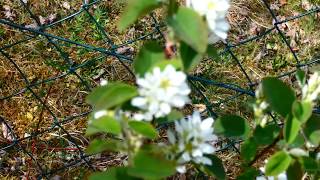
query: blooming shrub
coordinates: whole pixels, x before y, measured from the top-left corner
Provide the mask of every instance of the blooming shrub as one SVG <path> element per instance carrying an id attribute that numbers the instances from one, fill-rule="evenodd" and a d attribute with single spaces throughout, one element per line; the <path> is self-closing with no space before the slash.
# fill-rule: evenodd
<path id="1" fill-rule="evenodd" d="M 320 168 L 319 156 L 320 132 L 320 118 L 312 113 L 320 91 L 320 79 L 318 73 L 313 74 L 307 83 L 307 76 L 304 72 L 298 71 L 296 76 L 301 87 L 302 97 L 298 96 L 288 85 L 276 78 L 272 77 L 264 78 L 256 91 L 256 100 L 253 106 L 255 124 L 249 127 L 249 121 L 236 115 L 225 115 L 214 120 L 212 117 L 202 117 L 198 111 L 186 117 L 179 111 L 190 101 L 188 97 L 191 91 L 187 82 L 187 74 L 206 54 L 213 54 L 214 49 L 207 45 L 226 39 L 229 26 L 225 18 L 229 7 L 229 0 L 188 0 L 185 8 L 181 6 L 174 0 L 130 0 L 119 24 L 119 29 L 123 30 L 132 24 L 140 17 L 158 8 L 166 9 L 168 30 L 171 37 L 178 50 L 170 59 L 164 54 L 163 48 L 155 42 L 149 42 L 145 44 L 137 55 L 133 63 L 134 71 L 137 77 L 137 87 L 126 83 L 102 81 L 101 86 L 96 88 L 86 99 L 93 106 L 93 112 L 88 124 L 87 135 L 108 134 L 108 136 L 96 136 L 86 151 L 93 154 L 105 151 L 122 152 L 128 156 L 125 166 L 112 168 L 104 172 L 95 173 L 89 178 L 94 179 L 162 179 L 178 173 L 185 173 L 191 165 L 197 171 L 221 179 L 227 179 L 222 161 L 215 155 L 216 149 L 213 145 L 219 137 L 235 138 L 244 141 L 241 145 L 241 153 L 243 173 L 237 179 L 301 179 L 305 174 L 316 179 L 319 178 Z M 277 149 L 259 171 L 251 166 L 261 158 L 268 149 Z M 159 140 L 156 127 L 163 123 L 175 125 L 167 131 L 167 141 Z M 283 123 L 279 126 L 274 117 L 280 118 Z"/>

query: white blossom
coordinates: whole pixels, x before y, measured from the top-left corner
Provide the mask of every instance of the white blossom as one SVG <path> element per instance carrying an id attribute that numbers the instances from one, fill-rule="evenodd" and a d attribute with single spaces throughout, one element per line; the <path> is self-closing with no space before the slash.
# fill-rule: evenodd
<path id="1" fill-rule="evenodd" d="M 296 157 L 303 156 L 308 156 L 309 155 L 308 152 L 300 148 L 292 148 L 294 149 L 290 149 L 289 152 L 291 154 L 294 156 L 298 156 Z"/>
<path id="2" fill-rule="evenodd" d="M 186 75 L 182 71 L 178 71 L 171 65 L 167 65 L 162 72 L 159 67 L 155 67 L 152 72 L 147 72 L 144 77 L 138 77 L 137 80 L 139 96 L 134 98 L 133 98 L 131 102 L 133 106 L 140 108 L 143 111 L 134 115 L 134 119 L 139 120 L 144 120 L 151 121 L 153 117 L 157 118 L 166 116 L 171 112 L 172 108 L 182 108 L 189 100 L 188 96 L 191 91 L 187 84 L 186 79 Z"/>
<path id="3" fill-rule="evenodd" d="M 312 102 L 316 100 L 317 99 L 320 92 L 320 77 L 318 72 L 315 72 L 310 78 L 307 84 L 305 84 L 302 88 L 302 99 L 307 101 Z"/>
<path id="4" fill-rule="evenodd" d="M 230 28 L 229 24 L 226 19 L 226 17 L 228 10 L 230 6 L 229 0 L 187 0 L 186 5 L 191 8 L 198 12 L 201 15 L 205 16 L 207 20 L 209 28 L 209 36 L 208 40 L 209 44 L 212 44 L 217 42 L 220 40 L 225 40 L 227 37 L 227 33 Z"/>
<path id="5" fill-rule="evenodd" d="M 176 168 L 177 172 L 182 173 L 180 174 L 186 173 L 187 170 L 185 166 L 177 166 Z"/>
<path id="6" fill-rule="evenodd" d="M 100 111 L 96 111 L 92 112 L 93 116 L 93 119 L 90 119 L 88 122 L 88 124 L 92 124 L 93 121 L 101 118 L 105 116 L 107 116 L 111 113 L 109 111 L 105 110 L 98 110 Z"/>
<path id="7" fill-rule="evenodd" d="M 316 148 L 316 145 L 313 144 L 309 141 L 306 142 L 306 146 L 309 150 L 310 149 Z"/>
<path id="8" fill-rule="evenodd" d="M 265 114 L 266 110 L 268 109 L 269 105 L 264 99 L 264 98 L 262 90 L 262 85 L 260 85 L 257 89 L 255 93 L 256 101 L 254 105 L 253 106 L 254 114 L 255 118 L 260 125 L 261 127 L 265 127 L 268 121 L 268 115 Z"/>
<path id="9" fill-rule="evenodd" d="M 181 154 L 178 160 L 178 164 L 177 171 L 183 173 L 183 165 L 188 162 L 192 161 L 198 164 L 202 164 L 211 165 L 212 163 L 210 159 L 204 156 L 206 154 L 211 154 L 215 152 L 215 148 L 208 142 L 216 141 L 218 139 L 216 135 L 213 134 L 213 128 L 212 126 L 214 121 L 212 118 L 208 118 L 202 121 L 199 112 L 194 112 L 192 116 L 190 116 L 186 119 L 182 119 L 175 122 L 175 129 L 177 133 L 177 137 L 170 131 L 168 131 L 168 139 L 171 144 L 177 144 L 177 154 Z"/>
<path id="10" fill-rule="evenodd" d="M 104 79 L 100 79 L 100 85 L 102 86 L 106 86 L 108 83 L 108 81 Z"/>
<path id="11" fill-rule="evenodd" d="M 94 119 L 98 119 L 109 114 L 108 113 L 106 110 L 102 110 L 100 111 L 94 112 Z"/>
<path id="12" fill-rule="evenodd" d="M 281 173 L 276 176 L 266 176 L 268 177 L 264 176 L 260 176 L 256 177 L 256 180 L 287 180 L 287 177 L 286 172 L 283 172 Z M 265 173 L 265 167 L 260 167 L 262 168 L 259 168 L 261 172 Z M 264 162 L 267 163 L 267 160 Z"/>
<path id="13" fill-rule="evenodd" d="M 269 177 L 264 176 L 260 176 L 256 177 L 256 180 L 287 180 L 288 179 L 286 173 L 284 172 L 276 176 L 276 178 L 272 176 L 267 176 Z"/>

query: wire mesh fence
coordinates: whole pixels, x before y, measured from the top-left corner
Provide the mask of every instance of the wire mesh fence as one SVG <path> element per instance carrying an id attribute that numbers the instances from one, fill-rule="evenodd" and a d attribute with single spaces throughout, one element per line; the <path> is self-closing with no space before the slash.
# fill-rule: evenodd
<path id="1" fill-rule="evenodd" d="M 83 100 L 100 78 L 110 72 L 119 74 L 118 80 L 126 80 L 134 78 L 130 65 L 135 53 L 131 48 L 144 41 L 153 39 L 163 43 L 165 39 L 165 27 L 153 13 L 140 22 L 142 29 L 135 37 L 129 37 L 122 43 L 116 42 L 117 37 L 113 36 L 113 31 L 107 28 L 105 24 L 114 24 L 116 19 L 103 19 L 110 14 L 96 13 L 98 5 L 106 3 L 106 1 L 99 0 L 87 2 L 83 1 L 81 6 L 74 8 L 74 12 L 58 18 L 57 17 L 39 18 L 30 4 L 25 1 L 20 0 L 17 11 L 25 14 L 24 20 L 33 23 L 19 22 L 6 17 L 0 18 L 0 27 L 12 31 L 12 39 L 6 36 L 0 37 L 1 42 L 0 49 L 0 62 L 17 73 L 13 79 L 7 79 L 4 84 L 0 82 L 0 120 L 3 136 L 0 140 L 0 173 L 5 174 L 10 168 L 7 163 L 14 160 L 23 165 L 20 169 L 15 170 L 17 176 L 44 178 L 49 178 L 59 173 L 73 171 L 73 167 L 81 167 L 77 169 L 99 169 L 97 164 L 103 165 L 108 159 L 97 160 L 100 158 L 87 155 L 83 152 L 88 141 L 81 136 L 84 129 L 70 132 L 70 127 L 84 121 L 90 112 L 90 108 Z M 292 77 L 296 70 L 315 65 L 319 62 L 320 58 L 315 55 L 313 59 L 300 59 L 296 50 L 292 45 L 283 28 L 286 23 L 299 20 L 307 16 L 316 16 L 320 11 L 320 7 L 314 7 L 303 13 L 280 19 L 267 1 L 261 1 L 273 20 L 272 26 L 253 36 L 235 41 L 231 40 L 224 43 L 220 55 L 221 59 L 229 62 L 233 62 L 235 70 L 239 70 L 242 74 L 241 79 L 243 83 L 235 82 L 227 82 L 218 78 L 207 76 L 195 73 L 188 76 L 189 81 L 194 91 L 194 100 L 207 106 L 202 112 L 217 118 L 221 112 L 223 107 L 237 100 L 242 101 L 248 97 L 254 97 L 254 90 L 260 79 L 253 78 L 245 64 L 243 58 L 239 58 L 235 49 L 244 48 L 250 43 L 257 43 L 270 35 L 279 37 L 281 43 L 290 53 L 293 60 L 281 73 L 270 73 L 281 78 Z M 74 110 L 67 110 L 63 112 L 53 104 L 58 103 L 49 101 L 52 91 L 60 91 L 68 96 L 74 96 L 68 103 L 74 103 L 78 108 Z M 38 68 L 37 63 L 48 65 L 45 74 L 30 74 L 23 64 L 35 56 L 43 57 L 43 62 L 33 62 L 31 72 L 44 71 Z M 220 146 L 220 151 L 229 150 L 239 152 L 238 146 L 239 140 L 228 139 Z M 107 64 L 101 69 L 112 69 L 112 62 L 117 62 L 121 71 L 114 70 L 99 72 L 97 76 L 88 78 L 90 71 L 95 71 L 102 63 Z M 20 130 L 13 126 L 16 120 L 15 114 L 24 114 L 25 124 L 34 123 L 26 129 Z M 36 46 L 41 46 L 43 50 L 36 55 L 31 52 L 20 52 L 32 43 Z M 215 100 L 208 97 L 208 93 L 220 94 L 221 89 L 230 92 L 228 96 Z M 89 43 L 85 40 L 87 35 L 80 34 L 87 29 L 92 29 L 89 34 L 94 36 L 94 41 Z M 13 111 L 8 114 L 9 109 L 13 109 L 21 103 L 26 108 L 28 112 Z M 58 32 L 61 27 L 70 27 L 70 32 Z M 61 101 L 71 97 L 59 96 Z M 204 60 L 204 63 L 214 60 L 209 58 Z M 20 102 L 20 98 L 24 98 L 26 102 Z M 319 109 L 315 109 L 314 113 L 320 113 Z M 35 110 L 30 112 L 31 105 Z M 112 155 L 106 155 L 107 158 L 112 158 Z M 205 92 L 212 87 L 212 91 Z M 8 107 L 11 101 L 14 104 Z M 132 30 L 138 31 L 139 27 Z M 16 55 L 22 53 L 21 57 Z"/>

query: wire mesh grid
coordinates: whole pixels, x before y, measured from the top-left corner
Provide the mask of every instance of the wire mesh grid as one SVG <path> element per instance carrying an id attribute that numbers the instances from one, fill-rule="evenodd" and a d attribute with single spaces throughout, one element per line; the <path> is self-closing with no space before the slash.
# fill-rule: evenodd
<path id="1" fill-rule="evenodd" d="M 0 100 L 0 106 L 5 107 L 7 102 L 13 99 L 28 93 L 51 118 L 45 119 L 45 121 L 51 121 L 50 127 L 46 129 L 40 129 L 40 121 L 44 118 L 39 118 L 39 122 L 32 132 L 22 137 L 17 134 L 10 124 L 15 120 L 8 116 L 0 116 L 0 121 L 5 132 L 6 140 L 0 140 L 0 152 L 3 157 L 7 153 L 15 154 L 15 152 L 23 153 L 26 158 L 27 172 L 34 172 L 25 176 L 35 177 L 39 179 L 44 178 L 49 178 L 58 173 L 70 170 L 71 167 L 82 166 L 94 170 L 97 168 L 91 164 L 94 159 L 84 153 L 84 147 L 77 136 L 67 130 L 68 123 L 73 122 L 77 122 L 80 118 L 87 117 L 91 111 L 88 107 L 85 112 L 76 113 L 72 112 L 64 117 L 58 116 L 39 89 L 43 88 L 47 83 L 52 87 L 62 79 L 73 76 L 81 85 L 80 89 L 88 94 L 92 88 L 93 84 L 89 82 L 84 75 L 79 74 L 79 70 L 87 68 L 94 67 L 94 63 L 103 61 L 106 57 L 112 57 L 112 60 L 119 62 L 130 75 L 134 76 L 130 68 L 130 64 L 134 55 L 133 51 L 126 54 L 117 50 L 129 45 L 143 41 L 153 39 L 164 40 L 164 34 L 165 26 L 159 22 L 153 14 L 150 15 L 148 21 L 153 21 L 150 24 L 149 32 L 144 32 L 138 37 L 128 40 L 124 43 L 116 44 L 109 33 L 99 19 L 90 10 L 103 1 L 99 0 L 88 2 L 84 1 L 79 9 L 73 13 L 52 22 L 44 24 L 39 19 L 34 13 L 28 4 L 21 0 L 20 1 L 22 9 L 37 24 L 32 27 L 24 25 L 6 18 L 0 18 L 0 25 L 10 28 L 22 34 L 24 38 L 13 41 L 5 44 L 1 44 L 0 53 L 2 57 L 0 62 L 10 64 L 19 74 L 25 85 L 22 87 L 17 87 L 9 93 L 1 93 Z M 215 118 L 220 115 L 218 111 L 222 104 L 227 104 L 243 96 L 254 97 L 254 90 L 258 82 L 250 77 L 246 68 L 233 50 L 236 48 L 241 48 L 248 44 L 264 38 L 268 35 L 274 32 L 279 36 L 282 42 L 292 55 L 294 62 L 294 67 L 289 71 L 276 75 L 280 78 L 288 77 L 293 74 L 296 70 L 316 64 L 320 61 L 320 57 L 302 62 L 283 31 L 280 25 L 308 16 L 312 16 L 320 12 L 320 7 L 315 7 L 301 14 L 281 20 L 279 20 L 267 1 L 263 0 L 262 2 L 272 17 L 273 21 L 272 27 L 259 34 L 237 42 L 233 43 L 229 41 L 224 44 L 224 49 L 219 55 L 226 57 L 229 61 L 233 61 L 242 73 L 246 81 L 245 85 L 232 82 L 221 82 L 217 79 L 204 77 L 196 75 L 188 75 L 188 79 L 195 93 L 206 106 L 206 112 Z M 45 42 L 47 46 L 51 47 L 49 53 L 57 53 L 64 65 L 64 69 L 53 76 L 40 80 L 31 80 L 17 62 L 18 60 L 12 58 L 12 50 L 17 46 L 25 44 L 34 41 Z M 57 27 L 69 22 L 84 14 L 97 31 L 97 33 L 100 37 L 101 44 L 95 45 L 54 34 L 49 29 Z M 36 153 L 44 149 L 47 151 L 73 151 L 74 157 L 54 167 L 47 167 L 41 159 Z M 51 148 L 44 145 L 40 146 L 36 143 L 40 137 L 57 131 L 65 136 L 69 145 L 59 141 L 62 150 L 57 147 Z M 216 102 L 212 102 L 203 91 L 203 87 L 215 87 L 225 89 L 233 92 L 233 95 Z M 84 49 L 85 51 L 94 53 L 94 57 L 83 61 L 79 63 L 75 60 L 71 58 L 70 51 L 66 52 L 66 48 L 73 48 L 75 47 Z M 239 140 L 228 139 L 226 145 L 221 147 L 220 151 L 232 149 L 239 153 L 237 144 Z M 5 165 L 3 158 L 0 164 L 0 173 L 4 173 Z M 3 114 L 5 108 L 1 108 L 0 113 Z M 49 94 L 50 88 L 45 92 Z M 314 112 L 320 112 L 316 108 Z"/>

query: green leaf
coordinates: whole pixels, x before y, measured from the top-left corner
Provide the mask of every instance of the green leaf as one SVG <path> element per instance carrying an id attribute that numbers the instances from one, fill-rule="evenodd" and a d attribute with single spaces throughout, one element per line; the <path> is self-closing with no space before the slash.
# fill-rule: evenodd
<path id="1" fill-rule="evenodd" d="M 165 178 L 174 174 L 176 170 L 175 169 L 176 166 L 174 162 L 167 160 L 166 159 L 162 154 L 151 154 L 147 152 L 140 150 L 135 156 L 133 162 L 134 162 L 134 166 L 128 170 L 128 173 L 133 176 L 146 179 L 158 179 Z"/>
<path id="2" fill-rule="evenodd" d="M 174 121 L 182 119 L 184 116 L 182 112 L 176 110 L 172 110 L 167 117 L 168 121 Z"/>
<path id="3" fill-rule="evenodd" d="M 203 56 L 196 51 L 191 47 L 185 43 L 183 42 L 181 42 L 180 47 L 180 51 L 181 57 L 183 64 L 184 70 L 187 71 L 188 71 L 196 66 L 201 60 Z"/>
<path id="4" fill-rule="evenodd" d="M 309 157 L 301 157 L 300 156 L 299 161 L 304 169 L 308 172 L 312 173 L 320 170 L 320 168 L 316 160 L 313 159 Z"/>
<path id="5" fill-rule="evenodd" d="M 131 128 L 136 132 L 146 137 L 151 139 L 155 139 L 158 135 L 157 131 L 156 130 L 150 123 L 139 121 L 140 122 L 136 121 L 130 121 L 129 124 L 130 128 Z"/>
<path id="6" fill-rule="evenodd" d="M 270 105 L 273 110 L 278 113 L 283 117 L 286 118 L 289 113 L 290 115 L 291 111 L 292 105 L 296 98 L 293 90 L 283 82 L 276 78 L 271 77 L 267 77 L 262 80 L 263 93 L 265 96 L 266 100 Z"/>
<path id="7" fill-rule="evenodd" d="M 278 125 L 272 124 L 273 125 L 268 125 L 263 128 L 264 127 L 258 126 L 257 126 L 254 132 L 254 133 L 253 137 L 256 143 L 260 145 L 268 145 L 272 143 L 278 136 L 280 131 L 280 127 L 279 129 Z"/>
<path id="8" fill-rule="evenodd" d="M 135 59 L 133 64 L 135 73 L 141 75 L 139 76 L 143 76 L 144 74 L 152 69 L 156 63 L 158 63 L 164 60 L 165 58 L 165 54 L 164 56 L 163 50 L 159 44 L 153 41 L 152 42 L 148 42 L 143 46 L 138 54 Z"/>
<path id="9" fill-rule="evenodd" d="M 179 120 L 183 118 L 184 117 L 183 113 L 177 110 L 173 110 L 165 117 L 164 117 L 156 119 L 156 121 L 158 125 L 171 123 L 177 120 Z"/>
<path id="10" fill-rule="evenodd" d="M 101 132 L 107 133 L 120 134 L 121 132 L 121 126 L 118 120 L 117 120 L 112 117 L 108 116 L 104 116 L 98 119 L 92 119 L 90 122 L 89 127 L 91 126 L 96 129 L 100 131 Z"/>
<path id="11" fill-rule="evenodd" d="M 253 139 L 254 138 L 249 138 L 251 139 L 247 139 L 241 146 L 241 156 L 244 160 L 248 162 L 254 159 L 254 158 L 256 154 L 258 145 L 257 144 Z"/>
<path id="12" fill-rule="evenodd" d="M 250 128 L 248 123 L 246 120 L 239 116 L 233 115 L 226 115 L 217 119 L 214 124 L 214 132 L 218 134 L 221 134 L 227 137 L 232 137 L 247 136 L 249 132 Z"/>
<path id="13" fill-rule="evenodd" d="M 174 15 L 177 11 L 179 7 L 179 3 L 175 0 L 169 0 L 168 9 L 168 15 L 170 16 Z"/>
<path id="14" fill-rule="evenodd" d="M 236 180 L 253 180 L 260 174 L 259 171 L 253 168 L 247 168 L 244 173 L 243 173 L 236 178 Z"/>
<path id="15" fill-rule="evenodd" d="M 171 65 L 174 67 L 176 68 L 174 69 L 181 70 L 182 70 L 183 67 L 182 62 L 180 59 L 172 59 L 168 60 L 165 60 L 158 62 L 154 65 L 154 67 L 158 67 L 162 70 L 164 70 L 167 66 L 168 65 L 170 64 Z"/>
<path id="16" fill-rule="evenodd" d="M 304 145 L 305 141 L 305 140 L 302 134 L 300 133 L 299 133 L 293 142 L 288 145 L 289 148 L 293 148 L 302 147 Z M 286 143 L 283 144 L 286 145 Z"/>
<path id="17" fill-rule="evenodd" d="M 104 172 L 97 172 L 90 175 L 89 180 L 139 180 L 138 178 L 132 177 L 128 175 L 127 171 L 128 171 L 126 167 L 113 167 Z"/>
<path id="18" fill-rule="evenodd" d="M 205 53 L 206 51 L 208 40 L 208 28 L 206 23 L 204 20 L 198 13 L 191 9 L 183 7 L 180 7 L 175 15 L 172 16 L 168 18 L 168 23 L 169 25 L 173 30 L 178 38 L 179 38 L 199 53 Z"/>
<path id="19" fill-rule="evenodd" d="M 226 175 L 224 167 L 222 162 L 217 156 L 213 155 L 206 155 L 206 157 L 207 157 L 212 161 L 212 165 L 205 165 L 204 167 L 206 171 L 206 172 L 215 177 L 219 180 L 223 180 L 226 179 Z"/>
<path id="20" fill-rule="evenodd" d="M 137 21 L 137 19 L 149 13 L 155 9 L 161 6 L 161 1 L 157 0 L 129 0 L 127 5 L 122 14 L 119 22 L 118 23 L 118 29 L 121 31 L 125 30 L 126 28 Z"/>
<path id="21" fill-rule="evenodd" d="M 120 141 L 113 140 L 109 139 L 94 139 L 87 148 L 86 151 L 89 154 L 95 154 L 100 153 L 107 150 L 115 152 L 119 150 L 120 146 Z"/>
<path id="22" fill-rule="evenodd" d="M 320 142 L 320 116 L 318 115 L 312 115 L 310 119 L 309 119 L 305 125 L 304 130 L 303 130 L 306 136 L 311 143 L 316 146 L 319 146 Z"/>
<path id="23" fill-rule="evenodd" d="M 136 88 L 127 84 L 121 83 L 110 83 L 106 86 L 101 86 L 97 88 L 94 89 L 87 97 L 87 102 L 93 106 L 95 110 L 95 111 L 108 109 L 120 105 L 125 102 L 138 95 Z"/>
<path id="24" fill-rule="evenodd" d="M 313 108 L 312 105 L 312 103 L 307 101 L 299 102 L 301 101 L 295 101 L 292 106 L 292 113 L 294 117 L 302 123 L 304 123 L 311 117 Z"/>
<path id="25" fill-rule="evenodd" d="M 284 129 L 284 135 L 286 142 L 290 144 L 291 143 L 295 140 L 299 133 L 300 127 L 301 127 L 301 123 L 296 118 L 289 115 L 285 122 Z"/>
<path id="26" fill-rule="evenodd" d="M 306 80 L 306 75 L 304 71 L 300 70 L 299 69 L 296 73 L 296 77 L 299 83 L 303 86 L 305 84 Z"/>
<path id="27" fill-rule="evenodd" d="M 292 159 L 290 156 L 290 155 L 283 151 L 280 151 L 274 154 L 274 155 L 270 157 L 266 166 L 266 170 L 265 174 L 268 176 L 275 176 L 285 171 L 286 171 L 290 164 L 292 160 Z"/>
<path id="28" fill-rule="evenodd" d="M 216 48 L 210 45 L 207 47 L 207 55 L 211 58 L 218 58 L 219 56 L 219 54 Z"/>
<path id="29" fill-rule="evenodd" d="M 98 133 L 102 133 L 100 132 L 102 131 L 94 127 L 90 126 L 88 126 L 86 130 L 85 136 L 90 136 L 94 135 Z"/>
<path id="30" fill-rule="evenodd" d="M 301 168 L 301 166 L 298 161 L 294 160 L 290 165 L 287 170 L 286 173 L 289 180 L 301 180 L 303 176 L 303 172 Z"/>

